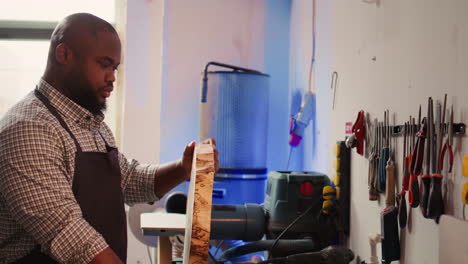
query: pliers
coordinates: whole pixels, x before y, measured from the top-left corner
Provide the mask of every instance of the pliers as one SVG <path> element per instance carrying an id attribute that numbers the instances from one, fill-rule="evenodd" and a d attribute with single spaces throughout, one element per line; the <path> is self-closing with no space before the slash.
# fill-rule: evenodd
<path id="1" fill-rule="evenodd" d="M 449 159 L 449 168 L 448 172 L 450 173 L 452 171 L 453 165 L 453 152 L 452 148 L 453 134 L 453 105 L 452 107 L 450 116 L 450 120 L 448 124 L 447 130 L 448 136 L 445 143 L 442 148 L 442 149 L 440 153 L 439 162 L 438 166 L 440 171 L 443 169 L 444 158 L 446 151 L 448 151 Z"/>

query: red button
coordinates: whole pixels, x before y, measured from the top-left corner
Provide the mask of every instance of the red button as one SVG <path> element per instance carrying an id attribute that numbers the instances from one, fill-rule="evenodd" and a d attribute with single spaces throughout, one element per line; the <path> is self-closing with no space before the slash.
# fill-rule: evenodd
<path id="1" fill-rule="evenodd" d="M 305 196 L 309 196 L 312 195 L 313 191 L 313 184 L 310 182 L 303 182 L 300 186 L 300 190 L 301 194 Z"/>

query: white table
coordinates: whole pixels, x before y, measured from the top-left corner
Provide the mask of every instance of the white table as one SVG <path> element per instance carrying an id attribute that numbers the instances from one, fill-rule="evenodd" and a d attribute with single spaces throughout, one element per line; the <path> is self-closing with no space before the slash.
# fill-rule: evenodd
<path id="1" fill-rule="evenodd" d="M 179 214 L 160 212 L 156 212 L 154 213 L 145 213 L 141 214 L 140 218 L 141 224 L 141 228 L 144 236 L 158 236 L 158 248 L 157 253 L 158 263 L 171 263 L 172 259 L 172 246 L 168 236 L 172 236 L 180 234 L 184 234 L 185 230 L 186 222 L 186 214 Z"/>

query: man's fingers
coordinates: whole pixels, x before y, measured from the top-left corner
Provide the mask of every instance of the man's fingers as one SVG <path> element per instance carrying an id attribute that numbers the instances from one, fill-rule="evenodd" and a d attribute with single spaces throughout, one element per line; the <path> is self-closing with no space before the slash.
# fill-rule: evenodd
<path id="1" fill-rule="evenodd" d="M 193 141 L 189 143 L 186 147 L 184 151 L 184 157 L 189 156 L 193 156 L 193 154 L 195 146 L 195 141 Z"/>
<path id="2" fill-rule="evenodd" d="M 218 152 L 219 151 L 215 148 L 214 147 L 215 164 L 215 171 L 217 172 L 219 169 Z M 216 147 L 216 143 L 215 139 L 210 138 L 202 141 L 202 144 L 211 144 L 215 147 Z M 195 143 L 193 142 L 192 141 L 189 145 L 189 147 L 193 143 L 193 147 L 195 146 Z M 191 153 L 190 155 L 193 155 L 193 148 Z M 185 152 L 184 155 L 185 157 Z"/>

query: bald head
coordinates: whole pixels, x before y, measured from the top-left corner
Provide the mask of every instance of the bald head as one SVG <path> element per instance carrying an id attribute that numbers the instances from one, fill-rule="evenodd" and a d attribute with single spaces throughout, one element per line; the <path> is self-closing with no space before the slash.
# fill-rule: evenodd
<path id="1" fill-rule="evenodd" d="M 78 53 L 82 50 L 91 48 L 88 44 L 93 44 L 89 42 L 90 38 L 97 40 L 98 34 L 100 32 L 109 32 L 117 35 L 117 33 L 113 26 L 106 21 L 98 17 L 88 13 L 76 13 L 66 17 L 61 21 L 59 23 L 54 30 L 51 37 L 51 42 L 48 57 L 48 63 L 55 62 L 55 50 L 59 44 L 64 43 L 76 53 Z"/>
<path id="2" fill-rule="evenodd" d="M 51 37 L 51 41 L 46 69 L 43 76 L 44 80 L 78 104 L 89 110 L 93 113 L 98 113 L 105 108 L 106 98 L 109 97 L 113 89 L 113 84 L 115 80 L 115 71 L 120 63 L 121 51 L 121 45 L 120 40 L 114 28 L 106 21 L 91 14 L 83 13 L 77 13 L 64 18 L 56 27 Z"/>

